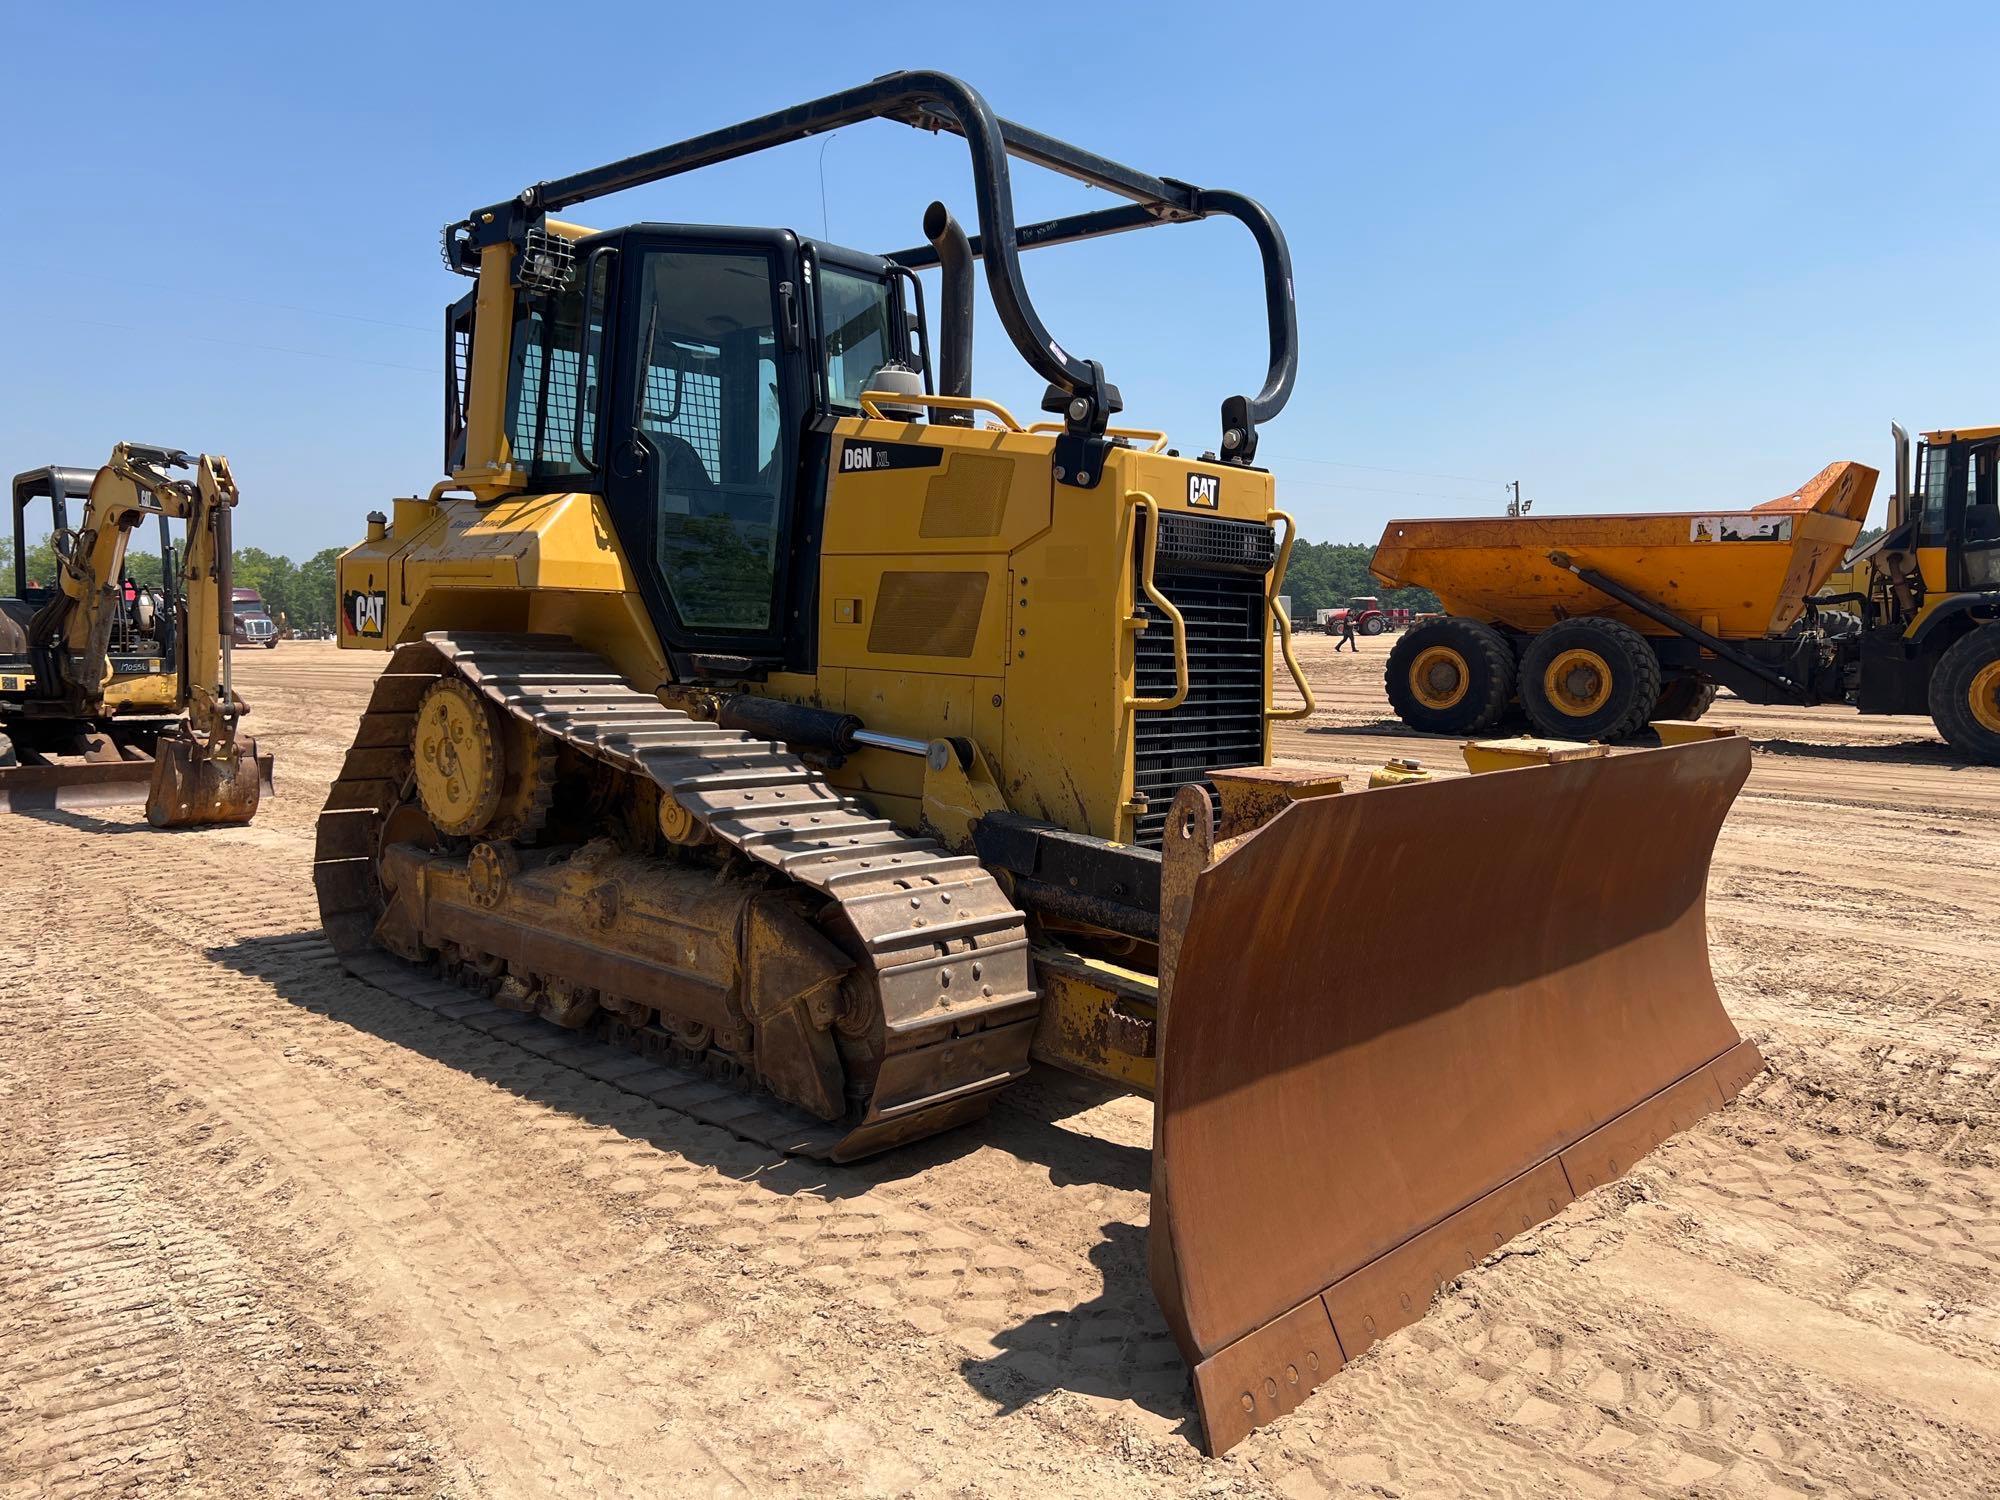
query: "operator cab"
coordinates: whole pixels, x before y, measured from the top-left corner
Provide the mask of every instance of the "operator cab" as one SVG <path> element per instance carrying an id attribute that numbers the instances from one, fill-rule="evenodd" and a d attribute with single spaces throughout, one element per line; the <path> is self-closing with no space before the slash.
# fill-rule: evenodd
<path id="1" fill-rule="evenodd" d="M 60 591 L 56 577 L 30 577 L 27 521 L 30 510 L 38 502 L 48 503 L 48 538 L 56 557 L 66 556 L 78 537 L 70 524 L 72 503 L 81 513 L 98 470 L 53 465 L 16 474 L 11 484 L 13 553 L 12 596 L 0 599 L 0 655 L 26 654 L 30 621 Z M 132 578 L 130 550 L 117 589 L 118 606 L 108 647 L 114 653 L 171 654 L 175 624 L 172 602 L 175 583 L 174 551 L 167 517 L 159 517 L 159 584 L 141 583 Z"/>
<path id="2" fill-rule="evenodd" d="M 810 622 L 813 568 L 793 565 L 793 540 L 812 536 L 818 517 L 794 512 L 822 495 L 833 419 L 862 415 L 861 394 L 884 385 L 929 390 L 923 311 L 915 277 L 887 260 L 778 230 L 647 223 L 566 240 L 545 233 L 525 257 L 516 289 L 506 372 L 504 439 L 526 493 L 600 492 L 639 569 L 641 592 L 672 646 L 701 655 L 778 664 L 802 651 L 804 631 L 785 629 L 787 616 Z M 462 468 L 466 452 L 465 395 L 476 293 L 449 310 L 453 363 L 447 407 L 447 458 Z"/>
<path id="3" fill-rule="evenodd" d="M 2000 590 L 2000 489 L 1995 468 L 2000 462 L 2000 427 L 1924 433 L 1917 449 L 1916 523 L 1918 555 L 1927 593 Z"/>

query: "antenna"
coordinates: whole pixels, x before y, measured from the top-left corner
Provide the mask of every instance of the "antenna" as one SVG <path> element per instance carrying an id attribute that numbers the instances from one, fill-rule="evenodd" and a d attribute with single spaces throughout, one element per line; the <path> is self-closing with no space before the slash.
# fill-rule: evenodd
<path id="1" fill-rule="evenodd" d="M 831 238 L 828 222 L 824 162 L 827 149 L 836 137 L 838 132 L 830 132 L 825 138 L 818 156 L 820 193 L 822 204 L 822 221 L 823 239 L 830 242 Z"/>

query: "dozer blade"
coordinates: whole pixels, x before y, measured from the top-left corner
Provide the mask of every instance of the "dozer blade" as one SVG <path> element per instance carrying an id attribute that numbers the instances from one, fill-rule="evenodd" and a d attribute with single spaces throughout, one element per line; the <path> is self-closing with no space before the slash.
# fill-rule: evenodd
<path id="1" fill-rule="evenodd" d="M 149 758 L 129 761 L 76 762 L 0 766 L 0 812 L 23 813 L 54 810 L 71 811 L 107 806 L 135 804 L 146 800 L 153 773 L 153 763 Z"/>
<path id="2" fill-rule="evenodd" d="M 1216 847 L 1207 793 L 1185 788 L 1169 816 L 1163 856 L 1162 983 L 1151 1234 L 1152 1284 L 1190 1364 L 1210 1452 L 1220 1452 L 1286 1410 L 1381 1336 L 1424 1315 L 1435 1289 L 1737 1093 L 1762 1062 L 1724 1013 L 1708 964 L 1703 893 L 1714 841 L 1750 766 L 1749 744 L 1739 738 L 1298 801 L 1248 837 Z"/>
<path id="3" fill-rule="evenodd" d="M 258 809 L 261 791 L 271 790 L 272 761 L 268 754 L 259 756 L 254 739 L 240 735 L 226 752 L 212 755 L 204 740 L 189 735 L 161 735 L 158 741 L 146 811 L 148 822 L 159 828 L 249 823 Z"/>

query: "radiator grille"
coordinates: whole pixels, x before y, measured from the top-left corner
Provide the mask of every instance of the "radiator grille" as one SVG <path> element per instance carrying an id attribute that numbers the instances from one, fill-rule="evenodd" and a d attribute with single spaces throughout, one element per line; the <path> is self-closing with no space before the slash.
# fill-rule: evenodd
<path id="1" fill-rule="evenodd" d="M 1275 532 L 1263 522 L 1220 519 L 1205 519 L 1166 511 L 1162 513 L 1156 563 L 1163 567 L 1191 567 L 1250 572 L 1261 576 L 1269 572 L 1275 557 Z"/>
<path id="2" fill-rule="evenodd" d="M 1261 763 L 1264 753 L 1264 634 L 1266 630 L 1263 571 L 1226 571 L 1182 564 L 1170 571 L 1156 569 L 1156 587 L 1182 612 L 1187 628 L 1190 692 L 1184 704 L 1170 711 L 1139 711 L 1135 716 L 1134 745 L 1135 790 L 1148 801 L 1148 810 L 1137 819 L 1135 840 L 1144 847 L 1159 848 L 1167 814 L 1178 788 L 1192 781 L 1211 786 L 1207 773 L 1215 768 Z M 1137 695 L 1148 698 L 1172 696 L 1175 680 L 1171 625 L 1141 596 L 1140 610 L 1152 623 L 1135 638 Z M 1202 531 L 1221 530 L 1228 522 L 1195 522 Z M 1242 556 L 1241 543 L 1224 537 L 1217 541 Z M 1171 532 L 1162 524 L 1163 552 Z M 1199 546 L 1208 540 L 1198 536 L 1185 539 Z M 1268 540 L 1269 527 L 1252 526 Z M 1242 540 L 1255 547 L 1247 531 Z"/>

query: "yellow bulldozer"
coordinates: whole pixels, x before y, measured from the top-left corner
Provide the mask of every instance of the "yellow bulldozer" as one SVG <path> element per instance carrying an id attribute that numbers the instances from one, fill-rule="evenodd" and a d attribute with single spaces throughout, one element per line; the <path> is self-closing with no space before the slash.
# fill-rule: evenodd
<path id="1" fill-rule="evenodd" d="M 231 684 L 231 522 L 239 493 L 225 458 L 122 442 L 98 470 L 51 465 L 17 474 L 12 483 L 14 595 L 0 600 L 0 810 L 74 809 L 144 800 L 149 823 L 164 828 L 249 822 L 270 782 L 272 760 L 237 728 L 246 708 Z M 26 519 L 29 507 L 44 500 L 49 504 L 55 575 L 45 582 L 28 578 Z M 149 518 L 159 523 L 161 582 L 141 588 L 130 578 L 127 563 L 132 534 Z M 170 523 L 179 523 L 184 542 L 176 553 Z"/>
<path id="2" fill-rule="evenodd" d="M 1421 1315 L 1437 1286 L 1737 1092 L 1761 1063 L 1727 1019 L 1709 973 L 1702 897 L 1713 841 L 1749 766 L 1734 738 L 1344 793 L 1325 769 L 1272 764 L 1274 666 L 1310 701 L 1277 600 L 1293 535 L 1257 446 L 1292 390 L 1297 344 L 1288 249 L 1274 218 L 1248 197 L 1142 173 L 1000 117 L 965 83 L 938 73 L 903 73 L 527 190 L 448 226 L 446 261 L 475 284 L 447 313 L 446 480 L 377 514 L 338 566 L 341 646 L 390 652 L 319 825 L 315 875 L 326 932 L 352 972 L 435 1006 L 440 976 L 520 1015 L 496 1036 L 568 1028 L 635 1051 L 603 1076 L 667 1064 L 689 1076 L 647 1095 L 787 1152 L 849 1161 L 974 1120 L 1037 1061 L 1152 1096 L 1156 1106 L 1151 1280 L 1183 1350 L 1212 1452 L 1290 1408 L 1376 1339 Z M 1260 254 L 1270 356 L 1259 393 L 1225 399 L 1216 448 L 1188 457 L 1158 432 L 1119 424 L 1120 391 L 1045 327 L 1022 278 L 1021 251 L 1217 215 L 1243 224 Z M 562 215 L 579 204 L 871 118 L 953 135 L 969 148 L 977 235 L 932 203 L 916 247 L 871 255 L 779 229 L 644 222 L 600 232 Z M 972 392 L 975 261 L 1012 347 L 1049 389 L 1034 423 Z M 1106 188 L 1120 203 L 1058 220 L 1015 223 L 1010 157 Z M 934 335 L 917 271 L 936 267 L 942 288 Z M 1437 911 L 1466 924 L 1438 942 Z"/>

